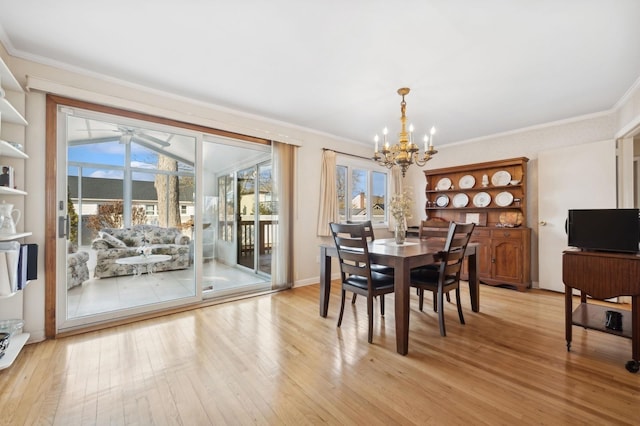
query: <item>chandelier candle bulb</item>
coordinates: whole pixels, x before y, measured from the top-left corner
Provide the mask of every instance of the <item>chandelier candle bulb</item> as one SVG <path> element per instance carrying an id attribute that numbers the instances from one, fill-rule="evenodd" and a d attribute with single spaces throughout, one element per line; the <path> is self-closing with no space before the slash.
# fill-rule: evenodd
<path id="1" fill-rule="evenodd" d="M 413 134 L 414 128 L 413 124 L 410 124 L 409 129 L 409 142 L 412 143 L 413 143 Z"/>
<path id="2" fill-rule="evenodd" d="M 436 132 L 435 126 L 432 126 L 431 130 L 430 131 L 431 135 L 430 142 L 430 147 L 433 148 L 433 139 Z"/>
<path id="3" fill-rule="evenodd" d="M 379 138 L 377 134 L 376 134 L 374 138 L 375 146 L 375 151 L 373 152 L 378 153 L 378 144 Z"/>
<path id="4" fill-rule="evenodd" d="M 428 150 L 429 138 L 429 136 L 425 134 L 424 139 L 424 148 L 425 154 Z"/>

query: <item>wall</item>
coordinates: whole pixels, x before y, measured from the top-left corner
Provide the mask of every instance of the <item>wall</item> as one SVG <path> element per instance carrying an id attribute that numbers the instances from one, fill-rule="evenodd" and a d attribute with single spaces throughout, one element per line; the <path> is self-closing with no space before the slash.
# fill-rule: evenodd
<path id="1" fill-rule="evenodd" d="M 538 255 L 537 238 L 538 228 L 537 199 L 538 189 L 537 160 L 539 152 L 560 147 L 612 139 L 615 127 L 615 115 L 610 113 L 587 116 L 503 134 L 437 147 L 439 153 L 427 164 L 426 168 L 436 168 L 504 159 L 516 157 L 529 157 L 527 169 L 527 224 L 532 230 L 532 280 L 537 284 L 538 276 Z M 426 199 L 424 192 L 424 177 L 421 170 L 413 169 L 410 176 L 414 184 L 414 192 L 417 206 L 424 206 Z M 424 217 L 424 211 L 417 211 L 413 219 Z"/>
<path id="2" fill-rule="evenodd" d="M 331 240 L 315 236 L 317 213 L 319 208 L 320 167 L 322 147 L 365 156 L 371 155 L 372 146 L 360 144 L 290 125 L 220 108 L 98 76 L 83 75 L 8 56 L 7 62 L 20 82 L 26 86 L 28 80 L 41 87 L 50 87 L 61 94 L 93 102 L 134 110 L 235 132 L 293 143 L 299 146 L 297 159 L 294 231 L 294 274 L 295 286 L 317 283 L 319 279 L 318 244 Z M 543 150 L 613 138 L 616 131 L 638 115 L 634 106 L 629 113 L 626 108 L 623 117 L 615 112 L 594 115 L 474 140 L 464 141 L 444 147 L 436 147 L 441 151 L 426 167 L 434 168 L 523 156 L 530 158 L 528 170 L 528 222 L 533 229 L 533 277 L 537 280 L 537 154 Z M 44 146 L 45 116 L 44 93 L 32 89 L 27 96 L 27 118 L 30 124 L 27 130 L 27 149 L 30 173 L 27 185 L 28 196 L 26 202 L 25 227 L 33 231 L 32 241 L 44 246 Z M 35 335 L 43 335 L 44 323 L 44 275 L 52 272 L 43 270 L 43 256 L 40 256 L 39 280 L 32 284 L 25 294 L 25 328 Z M 405 181 L 414 189 L 416 202 L 415 223 L 424 215 L 424 176 L 421 169 L 412 166 Z"/>

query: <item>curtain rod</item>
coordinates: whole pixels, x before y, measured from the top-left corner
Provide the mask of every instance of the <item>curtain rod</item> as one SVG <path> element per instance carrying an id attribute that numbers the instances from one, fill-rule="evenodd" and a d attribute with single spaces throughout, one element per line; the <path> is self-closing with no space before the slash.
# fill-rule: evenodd
<path id="1" fill-rule="evenodd" d="M 366 157 L 354 154 L 348 153 L 343 152 L 332 149 L 327 148 L 323 148 L 322 147 L 323 151 L 328 151 L 326 150 L 332 151 L 338 154 L 343 155 L 349 156 L 353 157 L 367 160 L 371 160 L 371 158 L 370 157 Z"/>

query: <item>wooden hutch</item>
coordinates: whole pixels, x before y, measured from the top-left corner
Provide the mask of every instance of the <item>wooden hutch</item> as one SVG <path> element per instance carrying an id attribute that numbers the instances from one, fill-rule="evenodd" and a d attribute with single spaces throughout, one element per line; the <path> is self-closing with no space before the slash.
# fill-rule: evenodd
<path id="1" fill-rule="evenodd" d="M 477 223 L 470 242 L 479 243 L 479 276 L 482 283 L 493 285 L 510 285 L 521 291 L 526 290 L 531 284 L 530 248 L 531 231 L 526 222 L 526 181 L 527 177 L 526 166 L 529 158 L 522 157 L 510 159 L 459 166 L 424 171 L 426 179 L 426 202 L 425 211 L 428 219 L 438 218 L 448 221 Z M 461 276 L 467 280 L 466 267 Z"/>

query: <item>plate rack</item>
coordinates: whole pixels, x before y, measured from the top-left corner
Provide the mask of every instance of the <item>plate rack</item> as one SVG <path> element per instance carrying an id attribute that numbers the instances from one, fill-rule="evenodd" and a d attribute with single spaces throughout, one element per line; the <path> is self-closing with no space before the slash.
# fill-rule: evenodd
<path id="1" fill-rule="evenodd" d="M 430 170 L 424 171 L 427 182 L 426 187 L 426 203 L 425 210 L 427 217 L 460 222 L 477 221 L 478 226 L 506 227 L 526 226 L 526 167 L 528 159 L 524 157 L 510 159 Z M 519 223 L 504 223 L 505 219 L 518 218 Z M 521 213 L 505 215 L 504 212 Z"/>

